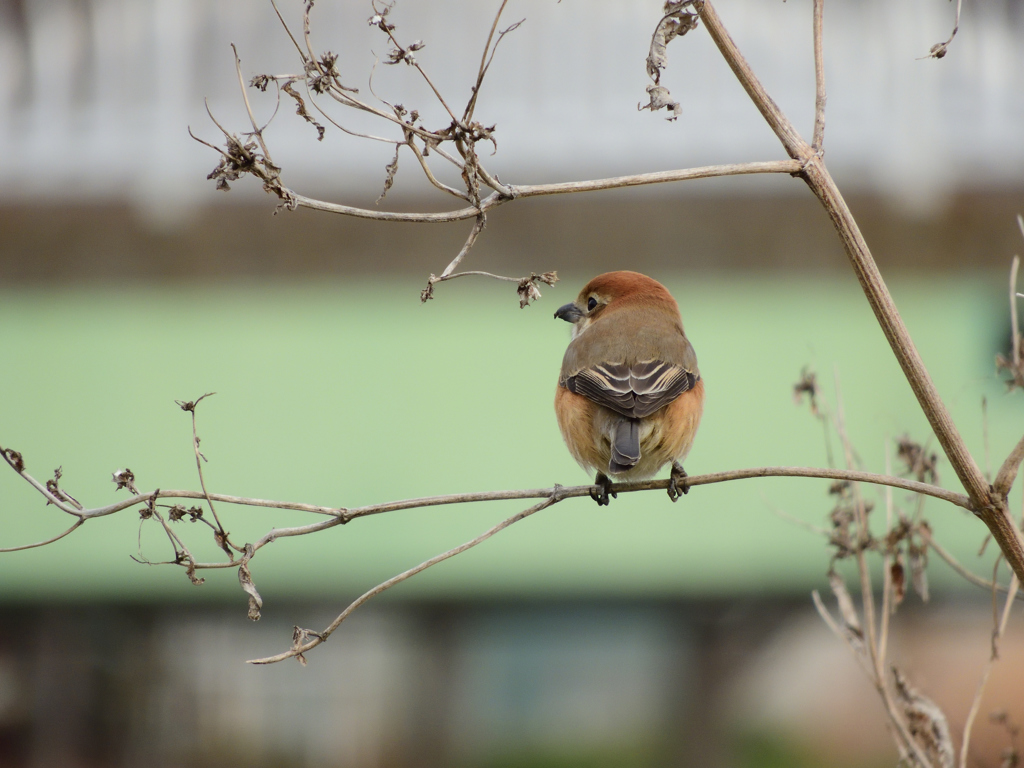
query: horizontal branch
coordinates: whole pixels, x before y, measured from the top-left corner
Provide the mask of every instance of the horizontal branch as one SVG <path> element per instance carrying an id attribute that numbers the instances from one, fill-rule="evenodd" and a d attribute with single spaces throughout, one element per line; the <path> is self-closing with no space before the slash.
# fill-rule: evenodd
<path id="1" fill-rule="evenodd" d="M 167 499 L 187 499 L 204 500 L 208 498 L 216 502 L 248 506 L 307 512 L 338 517 L 346 513 L 345 509 L 293 502 L 276 501 L 214 493 L 206 494 L 200 491 L 182 490 L 161 490 L 137 495 L 114 504 L 94 509 L 88 509 L 78 513 L 84 520 L 109 515 L 140 504 L 145 504 L 154 498 Z"/>
<path id="2" fill-rule="evenodd" d="M 567 182 L 551 184 L 515 186 L 511 187 L 518 197 L 525 197 L 595 191 L 705 178 L 739 175 L 774 173 L 792 174 L 801 171 L 801 164 L 795 160 L 772 161 L 719 165 L 639 174 L 578 182 Z"/>
<path id="3" fill-rule="evenodd" d="M 473 206 L 439 213 L 404 213 L 372 210 L 323 201 L 307 197 L 288 189 L 283 189 L 284 196 L 296 205 L 316 210 L 361 218 L 384 221 L 423 223 L 443 223 L 469 219 L 511 200 L 526 197 L 586 192 L 715 177 L 770 173 L 799 173 L 802 164 L 795 160 L 773 161 L 709 166 L 582 181 L 538 185 L 508 186 L 512 196 L 493 193 L 481 201 L 479 208 Z"/>
<path id="4" fill-rule="evenodd" d="M 331 507 L 293 502 L 269 500 L 187 490 L 160 490 L 139 494 L 113 504 L 98 508 L 68 511 L 83 521 L 112 514 L 129 508 L 148 505 L 157 499 L 179 499 L 210 500 L 221 503 L 306 512 L 329 516 L 326 520 L 309 525 L 270 530 L 253 548 L 259 549 L 279 538 L 308 534 L 346 523 L 358 518 L 400 510 L 478 502 L 550 498 L 555 495 L 560 499 L 592 496 L 598 485 L 556 486 L 550 488 L 460 493 L 393 501 L 353 508 Z M 966 495 L 933 485 L 899 477 L 852 470 L 804 467 L 757 467 L 690 476 L 686 480 L 690 487 L 744 479 L 767 477 L 801 477 L 860 482 L 892 487 L 941 499 L 973 512 L 971 501 Z M 613 483 L 610 489 L 617 493 L 625 493 L 668 489 L 669 479 Z M 61 504 L 43 485 L 21 469 L 19 474 L 51 502 Z M 80 526 L 77 522 L 73 527 L 56 538 L 62 538 Z M 210 563 L 200 567 L 224 567 Z M 49 540 L 27 547 L 46 545 Z"/>

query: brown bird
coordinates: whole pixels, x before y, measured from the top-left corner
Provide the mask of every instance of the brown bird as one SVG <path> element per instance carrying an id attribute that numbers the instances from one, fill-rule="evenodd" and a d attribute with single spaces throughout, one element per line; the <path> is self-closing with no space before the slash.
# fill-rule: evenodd
<path id="1" fill-rule="evenodd" d="M 583 288 L 575 301 L 559 308 L 554 316 L 573 324 L 572 338 L 563 359 L 555 400 L 556 416 L 563 436 L 572 455 L 583 468 L 596 470 L 596 483 L 602 490 L 591 493 L 599 505 L 607 505 L 612 481 L 647 478 L 658 472 L 665 464 L 672 463 L 668 494 L 673 501 L 688 490 L 685 472 L 681 464 L 691 448 L 703 410 L 704 390 L 694 350 L 685 335 L 677 303 L 662 284 L 637 272 L 619 271 L 598 275 Z"/>

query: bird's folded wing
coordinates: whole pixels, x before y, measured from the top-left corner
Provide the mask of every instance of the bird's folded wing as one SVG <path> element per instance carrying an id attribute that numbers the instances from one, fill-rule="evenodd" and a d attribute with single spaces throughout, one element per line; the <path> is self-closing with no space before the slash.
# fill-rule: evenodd
<path id="1" fill-rule="evenodd" d="M 631 366 L 626 364 L 603 364 L 582 370 L 565 380 L 564 385 L 569 391 L 582 395 L 599 404 L 630 418 L 643 418 L 659 410 L 696 385 L 700 376 L 679 365 L 656 360 L 636 363 Z"/>

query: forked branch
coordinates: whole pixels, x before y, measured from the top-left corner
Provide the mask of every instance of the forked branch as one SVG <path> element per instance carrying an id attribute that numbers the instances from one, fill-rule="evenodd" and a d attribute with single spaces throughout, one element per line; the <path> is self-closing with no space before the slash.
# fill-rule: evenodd
<path id="1" fill-rule="evenodd" d="M 899 313 L 855 219 L 817 151 L 802 138 L 757 78 L 726 29 L 710 0 L 697 0 L 694 6 L 717 46 L 745 90 L 792 158 L 802 164 L 801 177 L 820 201 L 831 219 L 878 322 L 945 454 L 971 499 L 977 515 L 985 522 L 1004 555 L 1019 579 L 1024 579 L 1024 543 L 1019 530 L 1010 517 L 1005 498 L 991 488 L 967 447 L 941 398 Z"/>

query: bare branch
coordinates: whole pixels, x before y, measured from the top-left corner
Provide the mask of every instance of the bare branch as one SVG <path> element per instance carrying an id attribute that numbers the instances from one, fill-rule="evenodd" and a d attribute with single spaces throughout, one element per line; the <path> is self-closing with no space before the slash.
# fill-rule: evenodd
<path id="1" fill-rule="evenodd" d="M 483 271 L 467 271 L 440 276 L 430 275 L 427 286 L 421 293 L 421 301 L 426 301 L 433 298 L 433 286 L 438 283 L 466 276 L 483 276 L 503 281 L 516 282 L 518 286 L 517 291 L 520 298 L 520 309 L 528 306 L 531 302 L 540 298 L 542 294 L 537 286 L 538 281 L 551 286 L 558 281 L 557 272 L 552 271 L 539 274 L 535 273 L 522 278 L 502 276 Z"/>
<path id="2" fill-rule="evenodd" d="M 791 160 L 709 166 L 584 181 L 537 185 L 509 186 L 515 198 L 597 191 L 712 177 L 767 173 L 800 173 L 801 164 Z M 514 198 L 494 193 L 481 200 L 480 206 L 439 213 L 399 213 L 370 210 L 321 201 L 303 196 L 289 189 L 285 189 L 298 206 L 355 217 L 387 221 L 398 221 L 428 223 L 444 223 L 473 218 Z"/>
<path id="3" fill-rule="evenodd" d="M 428 560 L 378 585 L 362 595 L 347 607 L 323 632 L 315 634 L 312 641 L 296 644 L 288 651 L 274 656 L 250 660 L 250 664 L 268 664 L 299 656 L 324 642 L 341 624 L 354 611 L 369 600 L 393 586 L 406 580 L 434 565 L 474 547 L 513 524 L 555 504 L 563 498 L 556 487 L 551 496 L 543 501 L 506 519 L 475 538 Z"/>
<path id="4" fill-rule="evenodd" d="M 415 58 L 408 54 L 412 51 L 417 50 L 416 43 L 406 47 L 400 45 L 393 33 L 394 26 L 388 23 L 385 18 L 387 12 L 376 9 L 376 0 L 373 0 L 376 14 L 370 21 L 371 25 L 376 26 L 384 32 L 398 51 L 400 55 L 393 63 L 404 60 L 407 64 L 411 64 L 420 74 L 433 92 L 438 101 L 448 113 L 454 123 L 458 124 L 459 120 L 446 102 L 437 88 Z"/>
<path id="5" fill-rule="evenodd" d="M 875 670 L 876 679 L 884 682 L 884 663 L 879 653 L 879 640 L 876 631 L 876 619 L 871 575 L 866 562 L 865 551 L 870 539 L 870 532 L 866 508 L 858 484 L 854 483 L 852 487 L 854 496 L 854 505 L 857 521 L 857 538 L 855 553 L 860 579 L 861 597 L 866 627 L 867 644 L 871 663 Z M 838 370 L 837 368 L 834 374 L 836 401 L 835 426 L 843 448 L 848 469 L 852 470 L 855 464 L 852 446 L 846 430 L 844 409 Z"/>
<path id="6" fill-rule="evenodd" d="M 941 398 L 899 313 L 859 228 L 837 186 L 814 149 L 804 141 L 761 84 L 740 52 L 714 9 L 711 0 L 696 0 L 694 6 L 726 61 L 760 112 L 792 158 L 802 163 L 802 177 L 824 206 L 831 219 L 880 326 L 943 450 L 971 499 L 978 515 L 987 526 L 1019 579 L 1024 577 L 1024 540 L 1010 516 L 1004 499 L 995 495 L 966 445 Z"/>
<path id="7" fill-rule="evenodd" d="M 931 548 L 935 553 L 961 576 L 969 582 L 983 588 L 991 590 L 995 588 L 1002 592 L 1006 592 L 1007 588 L 975 574 L 964 566 L 947 550 L 936 541 L 929 531 L 925 528 L 918 531 L 925 544 Z M 1019 597 L 1024 600 L 1024 594 Z"/>
<path id="8" fill-rule="evenodd" d="M 815 117 L 813 133 L 812 146 L 819 154 L 823 148 L 825 121 L 826 93 L 823 54 L 823 6 L 824 0 L 813 0 L 813 27 L 815 74 L 816 84 Z"/>
<path id="9" fill-rule="evenodd" d="M 930 58 L 941 59 L 947 54 L 949 45 L 951 44 L 958 32 L 961 12 L 962 0 L 957 0 L 955 20 L 953 29 L 949 38 L 944 42 L 939 43 L 932 46 L 927 56 L 920 58 Z"/>
<path id="10" fill-rule="evenodd" d="M 307 59 L 306 53 L 304 52 L 288 26 L 276 4 L 276 0 L 271 0 L 271 4 L 282 26 L 291 40 L 303 62 L 305 63 Z"/>
<path id="11" fill-rule="evenodd" d="M 20 475 L 52 504 L 62 511 L 67 513 L 77 518 L 83 518 L 87 516 L 85 512 L 76 508 L 72 505 L 59 498 L 48 489 L 45 484 L 41 483 L 26 472 L 24 461 L 20 453 L 9 448 L 0 448 L 0 455 L 9 465 L 16 472 Z"/>
<path id="12" fill-rule="evenodd" d="M 1017 279 L 1020 262 L 1019 256 L 1015 255 L 1012 261 L 1010 276 L 1009 296 L 1011 312 L 1011 329 L 1013 342 L 1012 355 L 1015 368 L 1020 367 L 1020 341 L 1021 337 L 1020 328 L 1018 320 L 1017 297 Z M 1024 225 L 1022 225 L 1022 234 L 1024 234 Z M 1018 215 L 1018 220 L 1020 223 L 1020 218 Z"/>
<path id="13" fill-rule="evenodd" d="M 232 42 L 231 46 L 235 60 L 236 71 L 241 91 L 243 98 L 253 131 L 253 134 L 257 139 L 263 151 L 264 156 L 268 162 L 273 163 L 272 158 L 262 136 L 262 131 L 259 127 L 255 119 L 247 93 L 246 85 L 242 73 L 240 59 L 235 45 Z"/>
<path id="14" fill-rule="evenodd" d="M 472 119 L 481 86 L 489 65 L 489 58 L 488 53 L 501 16 L 509 0 L 502 0 L 494 19 L 483 50 L 475 84 L 472 88 L 472 94 L 467 104 L 463 117 L 463 123 L 469 123 Z M 499 40 L 508 32 L 518 26 L 517 24 L 500 33 Z M 494 48 L 497 49 L 497 43 Z"/>
<path id="15" fill-rule="evenodd" d="M 486 218 L 485 214 L 481 213 L 476 217 L 476 221 L 463 247 L 453 260 L 449 264 L 442 273 L 441 278 L 446 278 L 452 273 L 475 243 L 476 239 L 486 226 Z"/>
<path id="16" fill-rule="evenodd" d="M 1024 461 L 1024 437 L 1022 437 L 1004 462 L 999 471 L 993 484 L 995 491 L 1004 496 L 1008 494 L 1016 478 L 1021 462 Z"/>
<path id="17" fill-rule="evenodd" d="M 354 137 L 366 139 L 394 145 L 400 145 L 404 141 L 354 131 L 344 126 L 335 120 L 319 105 L 307 85 L 307 95 L 310 101 L 317 110 L 323 117 L 337 128 L 343 132 Z"/>
<path id="18" fill-rule="evenodd" d="M 162 490 L 139 494 L 111 505 L 79 511 L 68 507 L 25 471 L 18 473 L 47 499 L 72 515 L 86 520 L 106 516 L 130 508 L 149 504 L 157 498 L 207 500 L 230 504 L 298 511 L 325 515 L 330 519 L 299 529 L 278 529 L 264 536 L 265 544 L 277 538 L 322 530 L 362 517 L 400 510 L 454 504 L 523 499 L 548 498 L 555 493 L 556 488 L 460 493 L 387 502 L 347 509 L 185 490 Z M 935 486 L 899 477 L 881 475 L 865 472 L 826 468 L 784 467 L 761 467 L 689 476 L 686 483 L 691 487 L 743 479 L 770 477 L 803 477 L 864 482 L 889 486 L 942 499 L 970 511 L 970 501 L 967 496 Z M 669 479 L 612 484 L 612 489 L 619 493 L 668 489 Z M 596 485 L 557 487 L 561 499 L 590 496 Z"/>
<path id="19" fill-rule="evenodd" d="M 79 518 L 70 528 L 59 534 L 49 539 L 31 544 L 4 548 L 0 548 L 0 553 L 14 552 L 41 547 L 55 542 L 63 538 L 71 533 L 79 527 L 85 522 L 85 518 Z"/>
<path id="20" fill-rule="evenodd" d="M 207 490 L 201 463 L 206 460 L 199 448 L 200 441 L 197 434 L 196 419 L 196 408 L 201 401 L 217 393 L 209 392 L 201 396 L 194 401 L 175 401 L 182 410 L 190 413 L 191 417 L 193 436 L 193 445 L 200 483 L 205 498 L 216 523 L 215 532 L 215 537 L 219 546 L 228 554 L 229 558 L 233 559 L 232 549 L 241 552 L 245 551 L 231 543 L 227 532 L 224 528 L 218 516 L 211 497 Z"/>
<path id="21" fill-rule="evenodd" d="M 434 186 L 440 190 L 466 201 L 470 201 L 469 197 L 466 193 L 444 184 L 435 177 L 420 149 L 416 145 L 414 139 L 410 136 L 407 142 L 428 180 Z"/>
<path id="22" fill-rule="evenodd" d="M 883 574 L 882 605 L 880 613 L 880 625 L 878 633 L 878 650 L 880 662 L 884 668 L 887 654 L 890 619 L 902 599 L 902 592 L 894 596 L 896 586 L 893 582 L 893 556 L 887 547 L 883 557 Z M 885 529 L 887 538 L 892 533 L 894 514 L 892 487 L 885 487 L 886 523 Z M 887 475 L 892 474 L 890 441 L 887 437 L 884 444 L 885 458 L 885 471 Z"/>

